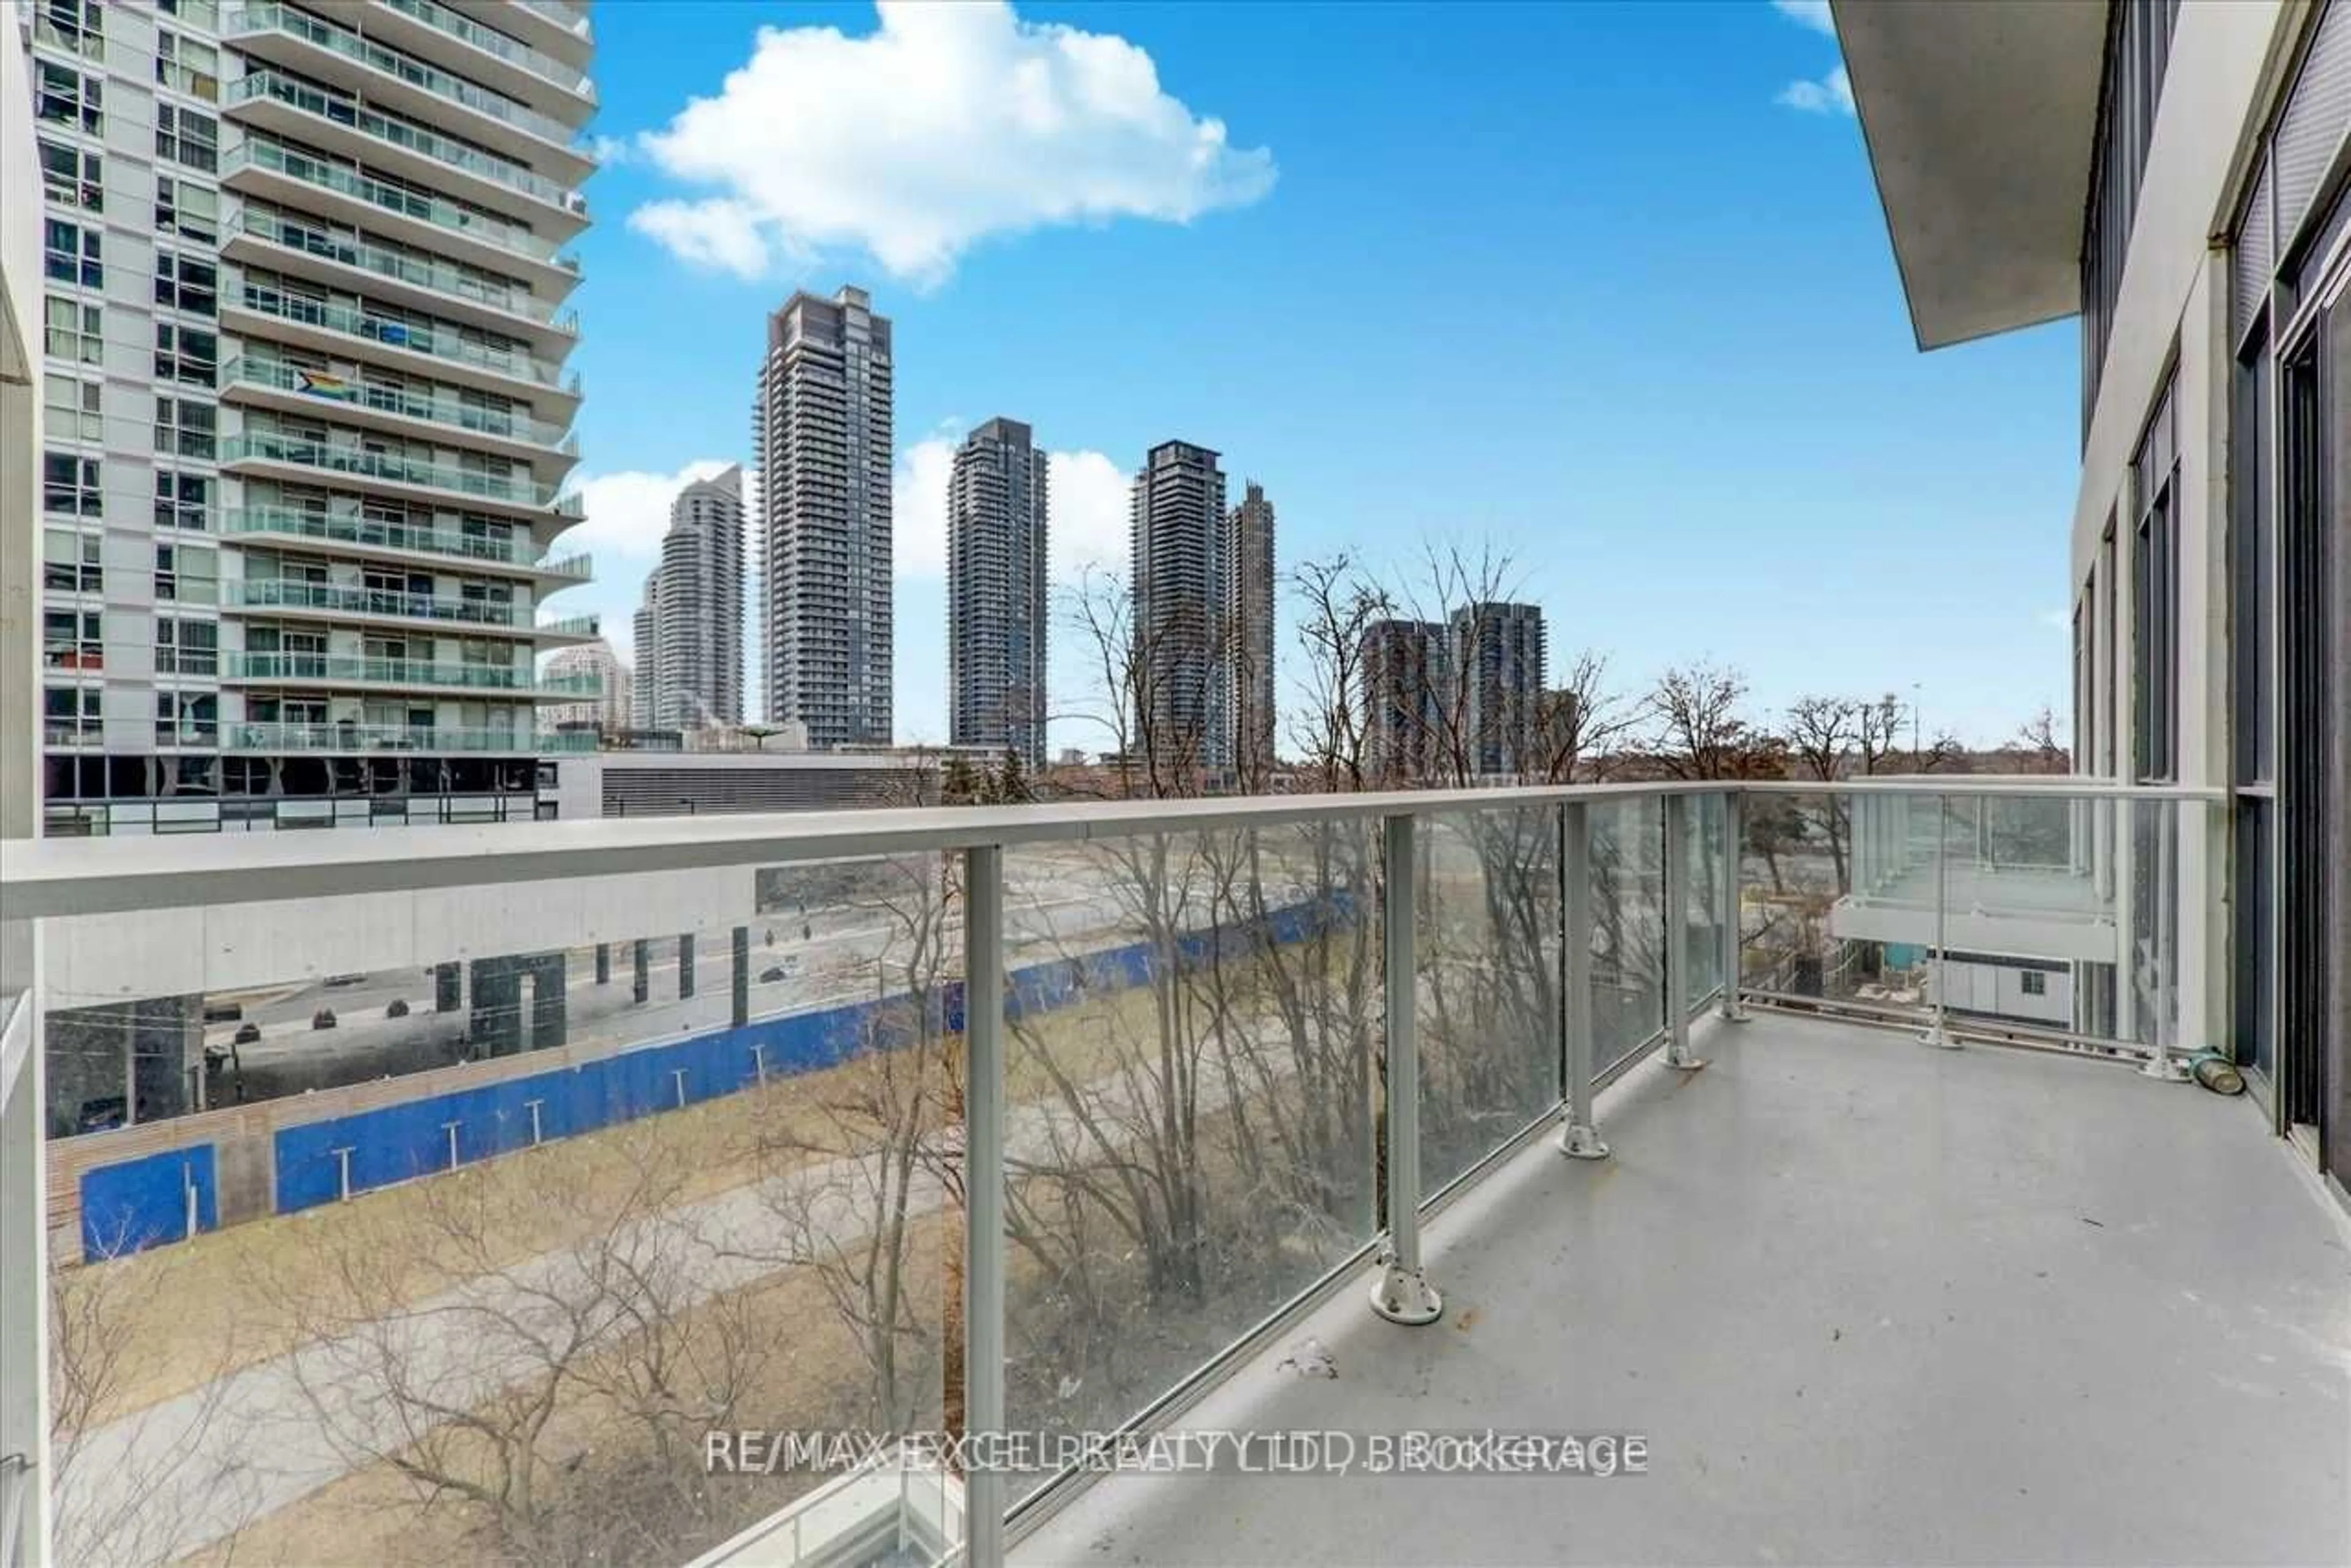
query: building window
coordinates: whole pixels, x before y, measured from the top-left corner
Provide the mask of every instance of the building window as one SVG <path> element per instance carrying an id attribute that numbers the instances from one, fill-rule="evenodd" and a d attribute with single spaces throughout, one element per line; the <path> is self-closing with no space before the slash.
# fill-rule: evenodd
<path id="1" fill-rule="evenodd" d="M 159 544 L 155 548 L 154 596 L 158 601 L 204 605 L 214 603 L 217 598 L 215 552 L 209 549 L 176 544 Z"/>
<path id="2" fill-rule="evenodd" d="M 201 676 L 217 675 L 218 627 L 213 622 L 159 617 L 156 622 L 156 668 L 158 673 Z"/>
<path id="3" fill-rule="evenodd" d="M 43 504 L 46 511 L 85 517 L 102 516 L 99 460 L 64 453 L 44 452 Z"/>
<path id="4" fill-rule="evenodd" d="M 45 737 L 51 744 L 70 743 L 87 738 L 96 738 L 101 732 L 101 693 L 98 687 L 45 687 L 44 695 Z"/>
<path id="5" fill-rule="evenodd" d="M 2033 997 L 2044 997 L 2047 990 L 2047 976 L 2043 971 L 2026 969 L 2021 973 L 2021 985 L 2022 994 Z"/>
<path id="6" fill-rule="evenodd" d="M 194 532 L 207 529 L 212 480 L 206 476 L 159 468 L 156 472 L 154 520 L 158 528 L 175 528 Z"/>
<path id="7" fill-rule="evenodd" d="M 207 31 L 216 31 L 218 27 L 218 12 L 216 0 L 156 0 L 156 11 L 179 17 L 191 25 Z"/>
<path id="8" fill-rule="evenodd" d="M 213 264 L 190 257 L 160 252 L 156 258 L 154 293 L 156 304 L 207 317 L 217 313 L 217 269 Z"/>
<path id="9" fill-rule="evenodd" d="M 103 11 L 100 0 L 38 0 L 34 24 L 36 38 L 54 46 L 95 58 L 103 57 Z"/>
<path id="10" fill-rule="evenodd" d="M 103 212 L 103 169 L 101 154 L 44 140 L 38 143 L 45 194 L 51 204 L 78 208 L 94 214 Z"/>
<path id="11" fill-rule="evenodd" d="M 57 438 L 99 442 L 104 434 L 101 407 L 102 388 L 100 382 L 80 381 L 71 376 L 52 373 L 45 375 L 44 434 Z"/>
<path id="12" fill-rule="evenodd" d="M 218 52 L 211 47 L 159 28 L 156 41 L 155 82 L 207 101 L 218 101 Z"/>
<path id="13" fill-rule="evenodd" d="M 100 538 L 95 535 L 82 535 L 53 528 L 44 532 L 44 590 L 59 592 L 99 592 L 103 586 Z"/>
<path id="14" fill-rule="evenodd" d="M 104 280 L 99 231 L 54 218 L 46 221 L 44 253 L 46 276 L 53 280 L 93 287 L 102 287 Z"/>
<path id="15" fill-rule="evenodd" d="M 2085 441 L 2095 408 L 2135 212 L 2168 65 L 2171 36 L 2180 0 L 2117 0 L 2110 10 L 2098 119 L 2094 139 L 2091 185 L 2080 264 Z"/>
<path id="16" fill-rule="evenodd" d="M 2177 776 L 2179 626 L 2178 546 L 2175 511 L 2179 461 L 2174 425 L 2175 398 L 2168 386 L 2133 461 L 2134 503 L 2137 509 L 2132 545 L 2132 627 L 2133 775 L 2141 782 L 2168 781 Z"/>
<path id="17" fill-rule="evenodd" d="M 155 398 L 154 450 L 157 455 L 211 459 L 215 455 L 216 410 L 211 405 L 185 399 Z"/>
<path id="18" fill-rule="evenodd" d="M 51 358 L 94 365 L 102 363 L 102 308 L 63 297 L 49 296 L 45 298 L 45 352 Z"/>
<path id="19" fill-rule="evenodd" d="M 156 156 L 211 173 L 216 170 L 218 159 L 218 121 L 194 110 L 168 104 L 158 104 L 155 139 Z"/>
<path id="20" fill-rule="evenodd" d="M 214 384 L 218 356 L 217 338 L 213 332 L 158 322 L 156 328 L 155 373 L 159 381 L 177 381 L 210 388 Z"/>
<path id="21" fill-rule="evenodd" d="M 84 76 L 74 68 L 42 60 L 36 62 L 36 110 L 37 119 L 97 135 L 103 131 L 102 92 L 99 78 Z"/>
<path id="22" fill-rule="evenodd" d="M 166 175 L 157 176 L 156 226 L 159 233 L 172 233 L 204 244 L 218 242 L 218 193 L 193 182 Z"/>
<path id="23" fill-rule="evenodd" d="M 44 611 L 43 664 L 46 668 L 94 671 L 103 669 L 103 643 L 100 615 L 94 612 L 68 610 Z"/>
<path id="24" fill-rule="evenodd" d="M 217 746 L 217 695 L 207 692 L 159 691 L 155 694 L 156 705 L 155 737 L 159 746 Z"/>

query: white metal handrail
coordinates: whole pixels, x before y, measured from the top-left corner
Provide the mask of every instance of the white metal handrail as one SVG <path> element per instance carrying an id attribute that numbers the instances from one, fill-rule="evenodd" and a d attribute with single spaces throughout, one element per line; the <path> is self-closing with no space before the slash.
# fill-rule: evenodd
<path id="1" fill-rule="evenodd" d="M 1966 776 L 1932 785 L 1870 779 L 1835 782 L 1696 780 L 1465 789 L 1071 802 L 1012 806 L 876 809 L 453 827 L 395 846 L 369 836 L 217 841 L 7 841 L 0 843 L 0 878 L 8 884 L 11 917 L 39 917 L 744 865 L 1121 838 L 1155 831 L 1191 831 L 1509 809 L 1570 802 L 1756 794 L 1894 794 L 1924 798 L 2033 793 L 2089 800 L 2220 801 L 2222 791 L 2174 786 L 2118 786 L 2106 780 Z"/>

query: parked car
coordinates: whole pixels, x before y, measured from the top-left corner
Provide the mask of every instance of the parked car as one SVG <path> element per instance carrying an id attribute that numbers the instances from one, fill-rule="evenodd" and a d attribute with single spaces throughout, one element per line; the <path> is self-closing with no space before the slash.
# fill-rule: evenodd
<path id="1" fill-rule="evenodd" d="M 82 1103 L 77 1119 L 76 1129 L 78 1133 L 89 1133 L 111 1130 L 127 1124 L 128 1117 L 127 1102 L 124 1096 L 110 1096 L 87 1100 Z"/>
<path id="2" fill-rule="evenodd" d="M 233 1038 L 234 1043 L 237 1045 L 257 1042 L 261 1038 L 261 1031 L 258 1023 L 248 1020 L 240 1024 Z"/>
<path id="3" fill-rule="evenodd" d="M 336 1013 L 330 1009 L 321 1008 L 314 1013 L 311 1022 L 313 1030 L 325 1030 L 336 1028 L 338 1023 Z"/>
<path id="4" fill-rule="evenodd" d="M 235 1022 L 240 1020 L 243 1016 L 241 1003 L 207 1003 L 203 1009 L 202 1020 L 206 1024 Z"/>

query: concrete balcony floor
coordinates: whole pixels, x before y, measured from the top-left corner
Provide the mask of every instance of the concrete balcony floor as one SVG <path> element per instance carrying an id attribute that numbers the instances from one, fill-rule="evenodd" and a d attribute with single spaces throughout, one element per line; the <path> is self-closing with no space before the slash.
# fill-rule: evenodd
<path id="1" fill-rule="evenodd" d="M 2254 1106 L 2105 1064 L 1985 1049 L 1941 1052 L 1896 1033 L 1768 1016 L 1698 1031 L 1711 1065 L 1693 1076 L 1646 1064 L 1601 1101 L 1609 1162 L 1571 1163 L 1546 1140 L 1514 1157 L 1429 1228 L 1426 1266 L 1447 1300 L 1439 1323 L 1412 1330 L 1376 1321 L 1353 1284 L 1196 1405 L 1179 1425 L 1202 1429 L 1616 1431 L 1647 1436 L 1650 1472 L 1643 1478 L 1316 1479 L 1219 1475 L 1106 1477 L 1016 1548 L 1016 1563 L 2337 1563 L 2351 1562 L 2351 1224 L 2266 1130 Z M 1278 1363 L 1310 1333 L 1336 1361 L 1335 1379 L 1301 1378 Z"/>

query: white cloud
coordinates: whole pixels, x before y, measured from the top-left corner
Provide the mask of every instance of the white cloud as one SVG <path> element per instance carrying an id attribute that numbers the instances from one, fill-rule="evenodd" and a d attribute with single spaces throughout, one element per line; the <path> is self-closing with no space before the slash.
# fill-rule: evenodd
<path id="1" fill-rule="evenodd" d="M 1132 476 L 1100 451 L 1050 452 L 1049 571 L 1051 580 L 1066 584 L 1080 581 L 1089 566 L 1124 574 L 1130 551 Z"/>
<path id="2" fill-rule="evenodd" d="M 630 163 L 637 154 L 634 144 L 629 138 L 601 134 L 589 138 L 589 152 L 601 167 Z"/>
<path id="3" fill-rule="evenodd" d="M 581 498 L 585 519 L 563 535 L 564 547 L 593 549 L 601 558 L 649 559 L 656 556 L 669 522 L 670 508 L 680 490 L 688 483 L 717 475 L 732 465 L 726 459 L 697 459 L 671 475 L 635 471 L 583 476 L 572 487 Z M 600 577 L 606 575 L 600 559 Z"/>
<path id="4" fill-rule="evenodd" d="M 1783 16 L 1803 26 L 1833 37 L 1836 33 L 1828 0 L 1772 0 L 1773 6 Z"/>
<path id="5" fill-rule="evenodd" d="M 832 27 L 761 28 L 750 60 L 728 74 L 716 97 L 694 99 L 665 128 L 638 139 L 648 159 L 666 174 L 716 193 L 653 202 L 631 214 L 630 224 L 688 261 L 757 278 L 778 258 L 805 264 L 830 251 L 864 250 L 892 274 L 926 286 L 945 279 L 964 252 L 985 236 L 1052 225 L 1139 217 L 1176 223 L 1261 198 L 1277 178 L 1270 151 L 1231 147 L 1225 125 L 1163 91 L 1150 55 L 1118 37 L 1022 21 L 1006 3 L 935 5 L 881 0 L 878 30 L 853 38 Z"/>
<path id="6" fill-rule="evenodd" d="M 1776 101 L 1784 106 L 1813 113 L 1853 115 L 1855 111 L 1854 97 L 1846 69 L 1840 65 L 1820 80 L 1801 79 L 1789 83 L 1778 96 Z"/>
<path id="7" fill-rule="evenodd" d="M 935 434 L 899 452 L 893 465 L 892 531 L 893 571 L 900 576 L 943 577 L 946 559 L 946 499 L 954 456 L 961 439 L 944 424 Z"/>

